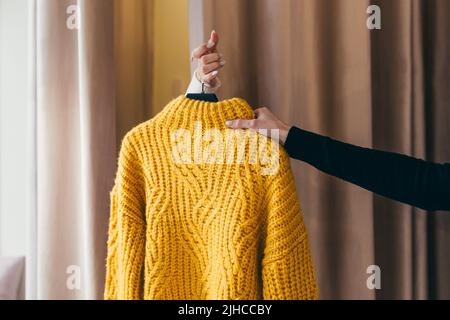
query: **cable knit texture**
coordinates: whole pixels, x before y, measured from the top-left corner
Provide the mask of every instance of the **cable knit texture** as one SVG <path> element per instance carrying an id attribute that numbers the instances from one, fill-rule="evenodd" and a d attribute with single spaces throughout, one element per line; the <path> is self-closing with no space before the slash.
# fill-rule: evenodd
<path id="1" fill-rule="evenodd" d="M 111 192 L 111 211 L 109 231 L 105 299 L 172 299 L 176 300 L 229 299 L 318 299 L 318 293 L 307 235 L 300 206 L 296 194 L 295 182 L 286 152 L 280 147 L 279 167 L 276 173 L 271 175 L 261 175 L 261 164 L 256 163 L 212 164 L 202 163 L 180 164 L 173 160 L 172 135 L 174 131 L 181 128 L 194 132 L 196 123 L 201 122 L 203 132 L 214 127 L 220 132 L 226 132 L 225 120 L 238 118 L 253 119 L 255 114 L 246 102 L 237 98 L 216 103 L 195 101 L 182 96 L 171 102 L 154 118 L 134 128 L 123 139 L 118 162 L 118 168 L 114 186 Z M 244 151 L 250 152 L 248 145 Z"/>

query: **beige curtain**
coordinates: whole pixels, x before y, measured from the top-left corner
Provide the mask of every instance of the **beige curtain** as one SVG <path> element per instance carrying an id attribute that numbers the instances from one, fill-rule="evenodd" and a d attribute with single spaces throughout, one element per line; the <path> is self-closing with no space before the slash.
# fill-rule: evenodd
<path id="1" fill-rule="evenodd" d="M 36 248 L 35 262 L 26 268 L 35 268 L 27 273 L 36 279 L 34 292 L 28 293 L 28 297 L 42 299 L 94 299 L 103 297 L 107 231 L 109 215 L 109 192 L 112 188 L 116 167 L 116 151 L 125 131 L 148 118 L 150 108 L 151 86 L 151 0 L 35 0 L 33 7 L 33 33 L 35 102 L 37 134 L 36 148 L 37 152 L 36 199 L 37 203 L 35 237 L 30 240 Z M 67 21 L 74 14 L 66 10 L 73 5 L 78 5 L 79 29 L 68 28 Z"/>
<path id="2" fill-rule="evenodd" d="M 205 35 L 213 28 L 221 34 L 221 46 L 228 63 L 221 75 L 223 83 L 221 98 L 240 96 L 246 98 L 255 106 L 268 106 L 284 120 L 310 130 L 355 144 L 408 154 L 436 161 L 450 161 L 450 64 L 450 2 L 446 0 L 403 0 L 399 1 L 337 0 L 206 0 L 197 2 L 203 11 Z M 450 215 L 443 213 L 430 214 L 385 199 L 321 173 L 302 163 L 294 162 L 299 191 L 307 221 L 320 285 L 321 299 L 403 299 L 450 298 L 450 259 L 447 252 L 450 239 Z M 382 30 L 369 31 L 366 25 L 367 9 L 371 3 L 381 6 Z M 381 267 L 381 290 L 369 290 L 366 285 L 368 266 L 374 264 Z"/>
<path id="3" fill-rule="evenodd" d="M 281 117 L 305 128 L 356 144 L 407 153 L 437 161 L 450 161 L 449 130 L 450 109 L 449 24 L 448 15 L 450 4 L 447 0 L 411 1 L 377 1 L 382 8 L 382 30 L 369 32 L 366 27 L 368 0 L 203 0 L 204 31 L 214 28 L 222 34 L 221 46 L 229 62 L 221 76 L 224 84 L 220 97 L 243 96 L 253 104 L 270 106 Z M 102 298 L 107 225 L 109 214 L 109 191 L 112 187 L 116 164 L 116 152 L 123 134 L 131 127 L 151 117 L 152 0 L 34 0 L 34 80 L 37 135 L 36 216 L 35 236 L 30 240 L 36 248 L 35 262 L 27 265 L 27 275 L 34 275 L 35 291 L 28 296 L 44 299 L 81 299 Z M 322 174 L 303 164 L 295 163 L 298 185 L 311 237 L 320 284 L 322 298 L 450 298 L 448 245 L 450 241 L 450 217 L 443 213 L 430 215 L 381 198 Z M 372 264 L 380 265 L 382 272 L 382 290 L 374 292 L 366 288 L 366 268 Z M 78 4 L 81 21 L 78 30 L 67 29 L 67 7 Z"/>

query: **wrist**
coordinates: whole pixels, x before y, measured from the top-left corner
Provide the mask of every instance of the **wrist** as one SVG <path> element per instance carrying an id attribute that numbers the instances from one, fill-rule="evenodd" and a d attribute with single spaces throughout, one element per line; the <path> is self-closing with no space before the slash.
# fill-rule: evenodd
<path id="1" fill-rule="evenodd" d="M 283 146 L 286 142 L 289 132 L 292 127 L 284 123 L 281 123 L 280 128 L 280 141 Z"/>
<path id="2" fill-rule="evenodd" d="M 213 81 L 213 83 L 209 82 L 205 82 L 201 80 L 198 74 L 198 70 L 197 70 L 195 71 L 194 72 L 194 78 L 196 81 L 200 86 L 204 85 L 206 93 L 215 93 L 221 86 L 221 82 L 219 78 L 217 76 Z"/>

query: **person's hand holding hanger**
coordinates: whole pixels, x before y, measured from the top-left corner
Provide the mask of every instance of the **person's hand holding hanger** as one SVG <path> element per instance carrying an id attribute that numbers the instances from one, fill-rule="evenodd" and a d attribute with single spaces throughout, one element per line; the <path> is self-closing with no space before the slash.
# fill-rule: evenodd
<path id="1" fill-rule="evenodd" d="M 216 31 L 212 31 L 208 41 L 193 51 L 191 57 L 191 62 L 197 62 L 197 67 L 190 85 L 186 93 L 202 93 L 202 82 L 205 86 L 207 92 L 214 93 L 221 85 L 219 77 L 219 70 L 225 66 L 226 62 L 218 49 L 219 37 L 218 33 Z"/>

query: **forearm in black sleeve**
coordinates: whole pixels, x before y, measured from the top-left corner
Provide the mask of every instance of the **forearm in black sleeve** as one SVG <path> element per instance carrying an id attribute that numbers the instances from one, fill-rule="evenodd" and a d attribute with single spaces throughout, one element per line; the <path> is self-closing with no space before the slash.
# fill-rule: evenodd
<path id="1" fill-rule="evenodd" d="M 291 157 L 308 163 L 322 171 L 357 185 L 368 190 L 386 197 L 430 211 L 439 210 L 450 210 L 450 164 L 437 164 L 398 154 L 363 148 L 344 143 L 294 127 L 289 132 L 285 145 L 286 150 Z"/>

